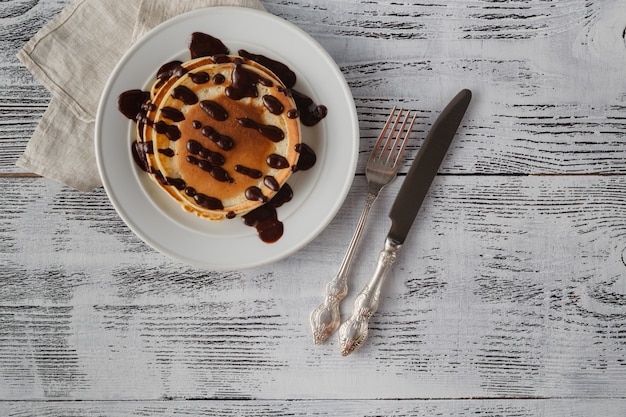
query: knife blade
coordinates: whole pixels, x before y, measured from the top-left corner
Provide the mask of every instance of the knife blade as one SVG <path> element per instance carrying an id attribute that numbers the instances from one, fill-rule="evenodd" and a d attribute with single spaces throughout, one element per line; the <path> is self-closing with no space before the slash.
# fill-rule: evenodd
<path id="1" fill-rule="evenodd" d="M 399 244 L 403 243 L 420 208 L 433 180 L 434 179 L 461 122 L 471 99 L 471 91 L 466 89 L 458 93 L 444 109 L 433 125 L 412 164 L 394 202 L 389 215 L 392 221 L 389 237 Z"/>
<path id="2" fill-rule="evenodd" d="M 341 325 L 338 333 L 342 356 L 346 356 L 361 347 L 367 337 L 369 320 L 378 308 L 378 302 L 382 286 L 387 277 L 396 258 L 396 253 L 404 243 L 432 183 L 471 101 L 471 90 L 465 89 L 459 92 L 444 109 L 434 123 L 411 166 L 389 213 L 392 224 L 385 240 L 384 249 L 380 252 L 375 270 L 368 283 L 356 298 L 352 316 Z"/>

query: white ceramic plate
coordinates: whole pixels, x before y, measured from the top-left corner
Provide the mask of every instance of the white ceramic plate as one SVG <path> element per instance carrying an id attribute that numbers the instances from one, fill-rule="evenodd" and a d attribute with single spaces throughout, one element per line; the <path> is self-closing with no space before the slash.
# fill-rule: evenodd
<path id="1" fill-rule="evenodd" d="M 104 90 L 98 111 L 95 130 L 97 162 L 106 192 L 119 215 L 134 232 L 150 246 L 182 262 L 214 270 L 234 270 L 250 268 L 274 262 L 295 252 L 315 238 L 331 221 L 343 203 L 354 178 L 358 153 L 359 136 L 357 115 L 350 91 L 339 69 L 325 50 L 305 32 L 276 16 L 253 9 L 232 7 L 214 7 L 190 12 L 163 23 L 138 41 L 123 57 L 114 70 Z M 299 76 L 295 88 L 328 108 L 328 116 L 314 127 L 303 127 L 303 141 L 315 151 L 318 160 L 312 170 L 295 172 L 288 181 L 294 192 L 294 199 L 278 209 L 278 217 L 284 224 L 284 235 L 276 243 L 268 244 L 261 241 L 255 229 L 244 225 L 241 218 L 216 222 L 207 221 L 185 212 L 134 163 L 130 150 L 134 125 L 117 111 L 117 97 L 124 91 L 138 88 L 147 89 L 159 66 L 174 59 L 189 60 L 188 41 L 193 31 L 200 31 L 221 39 L 232 52 L 243 49 L 275 59 L 288 65 Z"/>

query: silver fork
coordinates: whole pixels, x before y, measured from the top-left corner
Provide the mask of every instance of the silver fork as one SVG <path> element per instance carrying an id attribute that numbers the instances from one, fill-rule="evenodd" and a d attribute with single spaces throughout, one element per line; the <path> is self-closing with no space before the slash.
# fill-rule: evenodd
<path id="1" fill-rule="evenodd" d="M 322 344 L 340 326 L 340 303 L 347 294 L 348 290 L 347 281 L 349 270 L 368 215 L 382 188 L 388 184 L 395 178 L 415 121 L 415 114 L 403 136 L 410 114 L 409 110 L 397 131 L 404 110 L 400 109 L 394 120 L 395 106 L 391 112 L 382 130 L 366 165 L 366 178 L 368 182 L 368 190 L 365 204 L 356 228 L 338 272 L 334 279 L 326 285 L 326 296 L 324 301 L 312 312 L 310 317 L 315 344 Z M 387 136 L 387 130 L 393 121 L 393 125 Z"/>

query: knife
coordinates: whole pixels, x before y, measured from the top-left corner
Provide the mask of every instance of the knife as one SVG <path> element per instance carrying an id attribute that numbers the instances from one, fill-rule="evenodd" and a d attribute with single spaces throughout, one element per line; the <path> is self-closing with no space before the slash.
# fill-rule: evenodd
<path id="1" fill-rule="evenodd" d="M 464 89 L 456 95 L 437 118 L 414 160 L 394 202 L 389 214 L 392 224 L 385 240 L 384 249 L 380 252 L 374 273 L 367 284 L 355 300 L 352 316 L 342 324 L 338 332 L 341 351 L 342 355 L 346 356 L 361 347 L 367 337 L 369 319 L 377 310 L 382 286 L 386 279 L 396 258 L 397 252 L 403 244 L 442 161 L 469 105 L 472 95 L 470 90 Z"/>

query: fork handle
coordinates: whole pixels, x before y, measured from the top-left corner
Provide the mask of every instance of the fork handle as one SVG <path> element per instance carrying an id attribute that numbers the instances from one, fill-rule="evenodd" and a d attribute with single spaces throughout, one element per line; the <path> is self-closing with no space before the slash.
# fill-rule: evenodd
<path id="1" fill-rule="evenodd" d="M 311 314 L 310 319 L 315 344 L 321 344 L 332 334 L 336 331 L 340 324 L 340 303 L 344 299 L 348 292 L 347 280 L 349 271 L 369 213 L 378 195 L 377 190 L 369 190 L 367 194 L 366 201 L 356 228 L 337 274 L 326 286 L 326 296 L 324 302 L 317 307 Z"/>
<path id="2" fill-rule="evenodd" d="M 401 245 L 395 243 L 387 238 L 385 242 L 385 248 L 380 252 L 374 273 L 366 285 L 355 300 L 353 312 L 351 317 L 343 323 L 339 329 L 339 342 L 342 356 L 346 356 L 353 352 L 362 346 L 368 334 L 368 327 L 371 316 L 377 311 L 379 303 L 379 299 L 382 287 L 388 276 L 396 259 L 396 255 Z"/>

